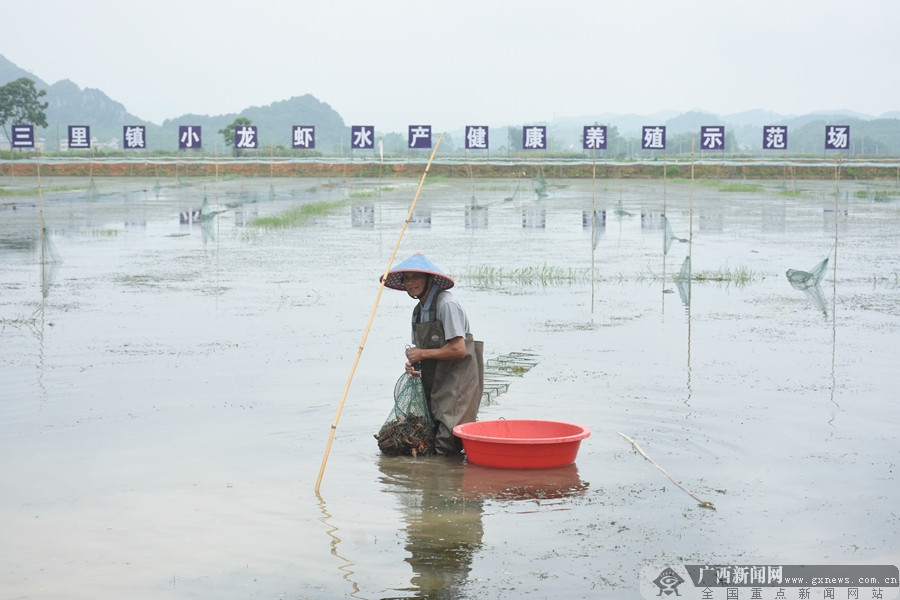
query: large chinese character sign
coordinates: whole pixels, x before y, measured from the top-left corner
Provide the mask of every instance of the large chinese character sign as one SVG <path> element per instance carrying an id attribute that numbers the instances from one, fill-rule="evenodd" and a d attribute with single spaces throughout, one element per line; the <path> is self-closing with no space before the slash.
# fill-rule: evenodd
<path id="1" fill-rule="evenodd" d="M 237 149 L 258 149 L 258 144 L 257 127 L 252 125 L 240 125 L 235 127 L 234 136 L 234 147 Z"/>
<path id="2" fill-rule="evenodd" d="M 787 126 L 763 126 L 763 137 L 762 148 L 765 150 L 787 150 Z"/>
<path id="3" fill-rule="evenodd" d="M 146 149 L 145 126 L 127 126 L 123 126 L 123 149 Z"/>
<path id="4" fill-rule="evenodd" d="M 725 130 L 724 126 L 701 126 L 701 139 L 700 146 L 701 150 L 725 150 Z"/>
<path id="5" fill-rule="evenodd" d="M 31 125 L 12 125 L 11 133 L 12 139 L 12 148 L 33 148 L 35 144 L 34 127 Z"/>
<path id="6" fill-rule="evenodd" d="M 416 125 L 408 127 L 408 148 L 413 149 L 430 149 L 432 146 L 431 125 Z"/>
<path id="7" fill-rule="evenodd" d="M 588 150 L 598 150 L 607 148 L 607 127 L 605 126 L 593 125 L 595 126 L 584 126 L 583 131 L 583 149 Z"/>
<path id="8" fill-rule="evenodd" d="M 849 126 L 835 125 L 827 125 L 825 135 L 825 150 L 848 150 L 849 146 L 850 130 Z"/>
<path id="9" fill-rule="evenodd" d="M 351 148 L 356 149 L 370 149 L 374 148 L 374 126 L 351 126 Z"/>
<path id="10" fill-rule="evenodd" d="M 315 126 L 295 125 L 292 130 L 292 149 L 315 149 Z"/>
<path id="11" fill-rule="evenodd" d="M 535 150 L 539 149 L 543 150 L 547 149 L 547 141 L 546 126 L 525 126 L 523 129 L 523 140 L 522 145 L 524 150 Z"/>
<path id="12" fill-rule="evenodd" d="M 89 149 L 91 141 L 90 136 L 90 126 L 68 126 L 68 149 Z"/>
<path id="13" fill-rule="evenodd" d="M 664 150 L 666 147 L 666 126 L 642 126 L 642 149 L 649 150 Z"/>
<path id="14" fill-rule="evenodd" d="M 179 137 L 178 141 L 179 145 L 179 149 L 197 149 L 202 147 L 201 126 L 179 126 Z"/>
<path id="15" fill-rule="evenodd" d="M 465 150 L 484 149 L 489 149 L 489 130 L 488 126 L 465 126 Z"/>

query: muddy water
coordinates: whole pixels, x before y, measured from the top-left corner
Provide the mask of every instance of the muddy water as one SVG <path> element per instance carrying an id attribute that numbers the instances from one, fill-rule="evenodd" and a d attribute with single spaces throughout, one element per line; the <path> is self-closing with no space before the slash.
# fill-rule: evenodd
<path id="1" fill-rule="evenodd" d="M 9 598 L 168 598 L 637 597 L 639 570 L 654 564 L 899 564 L 897 338 L 900 327 L 900 189 L 895 182 L 769 181 L 739 192 L 681 181 L 548 181 L 523 180 L 433 181 L 424 188 L 396 259 L 421 250 L 451 275 L 489 358 L 524 352 L 536 354 L 537 366 L 509 380 L 508 390 L 483 404 L 479 418 L 544 418 L 577 422 L 592 429 L 573 467 L 549 471 L 501 472 L 453 460 L 382 458 L 372 437 L 389 413 L 394 382 L 401 373 L 411 300 L 385 289 L 350 387 L 318 495 L 313 491 L 332 423 L 377 296 L 377 277 L 386 267 L 418 181 L 337 180 L 99 180 L 88 189 L 83 179 L 43 180 L 43 197 L 6 196 L 0 206 L 0 518 L 0 587 Z M 251 223 L 306 202 L 348 202 L 300 227 L 269 231 Z M 832 258 L 821 285 L 805 292 L 788 285 L 786 269 L 810 269 L 826 256 Z M 686 490 L 718 510 L 703 508 L 616 433 L 627 435 Z M 531 267 L 551 277 L 484 278 L 490 268 L 512 274 Z M 688 287 L 673 280 L 689 254 L 695 279 Z M 677 239 L 664 253 L 664 212 Z M 3 186 L 37 187 L 34 180 L 4 178 Z M 738 273 L 749 274 L 749 282 L 714 281 Z"/>

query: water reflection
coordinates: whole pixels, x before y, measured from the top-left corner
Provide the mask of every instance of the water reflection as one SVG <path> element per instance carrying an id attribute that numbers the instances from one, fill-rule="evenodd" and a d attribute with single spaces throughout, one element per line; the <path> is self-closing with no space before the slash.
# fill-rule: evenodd
<path id="1" fill-rule="evenodd" d="M 254 220 L 259 217 L 259 207 L 255 204 L 239 204 L 234 207 L 234 221 L 235 227 L 245 227 L 251 223 Z"/>
<path id="2" fill-rule="evenodd" d="M 424 209 L 418 208 L 413 211 L 409 221 L 409 228 L 414 229 L 430 229 L 432 225 L 432 214 L 430 209 Z"/>
<path id="3" fill-rule="evenodd" d="M 465 206 L 465 229 L 486 229 L 488 226 L 488 212 L 487 207 L 479 206 L 473 204 Z"/>
<path id="4" fill-rule="evenodd" d="M 641 230 L 662 230 L 664 227 L 665 214 L 661 212 L 647 212 L 641 211 Z"/>
<path id="5" fill-rule="evenodd" d="M 342 573 L 342 578 L 350 584 L 353 591 L 348 597 L 356 597 L 360 590 L 357 582 L 353 579 L 354 573 L 353 569 L 354 563 L 344 556 L 339 553 L 338 547 L 342 540 L 338 535 L 339 528 L 329 521 L 334 517 L 328 510 L 325 501 L 317 491 L 318 505 L 323 516 L 318 520 L 329 528 L 326 534 L 331 538 L 330 547 L 331 554 L 343 562 L 338 568 Z"/>
<path id="6" fill-rule="evenodd" d="M 576 464 L 556 468 L 542 469 L 500 469 L 471 464 L 467 464 L 464 470 L 460 489 L 466 498 L 490 498 L 502 500 L 526 500 L 557 499 L 585 495 L 590 485 L 581 479 Z"/>
<path id="7" fill-rule="evenodd" d="M 823 226 L 826 231 L 833 230 L 839 227 L 841 231 L 845 230 L 849 221 L 849 211 L 846 209 L 838 209 L 826 207 L 823 210 Z"/>
<path id="8" fill-rule="evenodd" d="M 201 222 L 202 214 L 202 208 L 196 208 L 185 211 L 179 212 L 179 223 L 182 225 L 189 225 L 198 224 Z"/>
<path id="9" fill-rule="evenodd" d="M 531 209 L 522 209 L 522 228 L 527 229 L 546 229 L 546 209 L 540 208 L 533 208 Z"/>
<path id="10" fill-rule="evenodd" d="M 464 474 L 470 468 L 457 459 L 434 458 L 425 460 L 406 457 L 394 457 L 380 456 L 379 467 L 382 473 L 381 480 L 387 491 L 397 495 L 406 524 L 407 542 L 405 548 L 410 554 L 406 559 L 414 573 L 410 583 L 421 598 L 447 599 L 463 597 L 462 590 L 471 569 L 474 555 L 482 546 L 483 529 L 482 518 L 482 500 L 459 494 L 462 487 Z"/>
<path id="11" fill-rule="evenodd" d="M 724 215 L 720 214 L 702 214 L 698 216 L 698 227 L 700 231 L 707 232 L 723 232 L 725 228 L 724 223 Z"/>
<path id="12" fill-rule="evenodd" d="M 375 220 L 375 209 L 374 205 L 356 205 L 351 208 L 351 226 L 354 228 L 374 228 Z"/>
<path id="13" fill-rule="evenodd" d="M 581 479 L 576 465 L 546 469 L 500 469 L 470 464 L 460 460 L 440 458 L 422 459 L 380 456 L 379 465 L 385 490 L 396 495 L 406 524 L 408 562 L 415 573 L 411 579 L 412 591 L 422 598 L 460 598 L 475 556 L 482 546 L 483 530 L 482 516 L 484 501 L 527 501 L 528 512 L 535 510 L 533 501 L 557 500 L 586 494 L 589 484 Z"/>
<path id="14" fill-rule="evenodd" d="M 765 233 L 783 233 L 786 229 L 786 211 L 784 206 L 768 208 L 761 213 L 761 231 Z"/>
<path id="15" fill-rule="evenodd" d="M 598 211 L 582 211 L 582 229 L 591 229 L 592 233 L 592 248 L 596 249 L 600 239 L 606 228 L 606 210 Z"/>

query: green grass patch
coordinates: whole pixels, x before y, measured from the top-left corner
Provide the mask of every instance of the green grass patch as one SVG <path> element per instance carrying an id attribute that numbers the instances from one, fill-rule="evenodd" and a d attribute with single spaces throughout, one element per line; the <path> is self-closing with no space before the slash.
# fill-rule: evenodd
<path id="1" fill-rule="evenodd" d="M 280 229 L 304 225 L 310 220 L 318 216 L 323 216 L 336 211 L 347 204 L 347 199 L 335 202 L 325 201 L 305 204 L 289 209 L 279 214 L 271 216 L 254 219 L 251 223 L 252 226 L 268 229 Z"/>
<path id="2" fill-rule="evenodd" d="M 485 265 L 471 268 L 465 274 L 466 279 L 483 286 L 502 283 L 512 283 L 520 285 L 533 285 L 538 284 L 545 285 L 575 282 L 583 278 L 584 274 L 574 269 L 549 266 L 545 264 L 538 267 L 525 267 L 506 270 L 501 267 L 493 267 Z"/>
<path id="3" fill-rule="evenodd" d="M 506 285 L 568 285 L 591 281 L 591 272 L 590 268 L 576 269 L 550 266 L 546 264 L 538 267 L 524 267 L 509 269 L 484 265 L 469 268 L 464 275 L 465 279 L 474 286 L 483 287 Z M 765 277 L 745 267 L 726 267 L 716 270 L 697 271 L 691 277 L 692 282 L 714 282 L 744 285 Z M 612 275 L 603 275 L 595 272 L 594 281 L 600 282 L 604 281 L 622 283 L 630 281 L 643 282 L 664 280 L 660 274 L 652 272 L 644 272 L 631 275 L 622 272 Z M 665 278 L 675 280 L 678 274 L 673 274 Z"/>
<path id="4" fill-rule="evenodd" d="M 348 194 L 348 198 L 355 199 L 364 199 L 378 197 L 384 192 L 392 192 L 395 188 L 391 186 L 386 186 L 377 190 L 372 190 L 352 192 Z"/>
<path id="5" fill-rule="evenodd" d="M 729 267 L 712 271 L 710 270 L 694 272 L 691 277 L 692 281 L 702 282 L 706 281 L 723 282 L 742 284 L 750 283 L 756 278 L 756 274 L 751 270 L 744 267 L 733 268 Z"/>
<path id="6" fill-rule="evenodd" d="M 21 196 L 36 196 L 40 193 L 63 192 L 70 191 L 78 191 L 88 189 L 86 186 L 62 186 L 58 187 L 41 188 L 39 191 L 37 188 L 25 189 L 8 189 L 6 188 L 0 189 L 0 197 Z"/>
<path id="7" fill-rule="evenodd" d="M 717 190 L 723 192 L 760 192 L 765 191 L 765 188 L 757 184 L 737 183 L 719 183 L 716 187 Z"/>
<path id="8" fill-rule="evenodd" d="M 88 235 L 92 237 L 115 237 L 119 235 L 119 231 L 115 229 L 91 229 Z"/>
<path id="9" fill-rule="evenodd" d="M 762 192 L 766 191 L 764 187 L 758 184 L 753 184 L 741 182 L 725 182 L 718 180 L 695 180 L 695 184 L 714 187 L 721 192 Z"/>
<path id="10" fill-rule="evenodd" d="M 898 192 L 895 192 L 887 190 L 861 190 L 854 192 L 853 196 L 858 199 L 862 199 L 877 202 L 886 202 L 898 199 Z"/>

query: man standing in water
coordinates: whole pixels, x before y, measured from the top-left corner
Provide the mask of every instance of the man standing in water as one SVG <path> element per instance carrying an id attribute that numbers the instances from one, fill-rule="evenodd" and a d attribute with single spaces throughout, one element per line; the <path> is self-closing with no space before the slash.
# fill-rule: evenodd
<path id="1" fill-rule="evenodd" d="M 419 252 L 389 271 L 384 283 L 386 287 L 407 292 L 409 296 L 418 300 L 412 315 L 412 347 L 407 350 L 406 372 L 410 375 L 421 374 L 425 394 L 435 425 L 435 449 L 438 454 L 457 455 L 463 450 L 461 440 L 452 434 L 453 427 L 459 424 L 475 421 L 483 390 L 483 343 L 474 340 L 466 313 L 449 289 L 454 286 L 454 281 Z"/>

